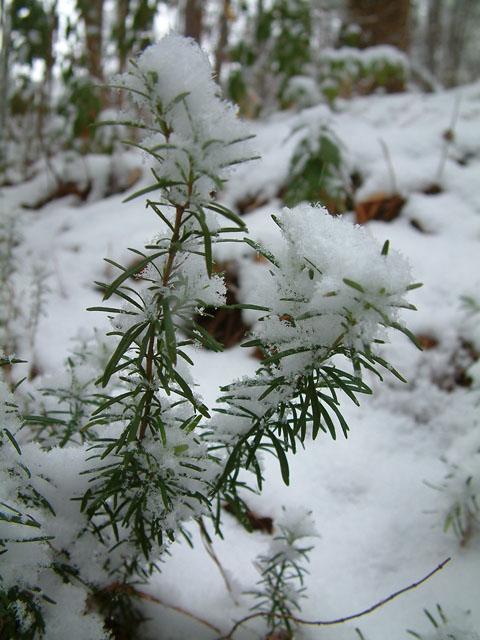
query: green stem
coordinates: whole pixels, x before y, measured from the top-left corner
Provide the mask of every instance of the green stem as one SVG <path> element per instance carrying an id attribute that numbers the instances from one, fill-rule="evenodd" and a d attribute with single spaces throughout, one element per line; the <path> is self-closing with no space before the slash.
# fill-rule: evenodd
<path id="1" fill-rule="evenodd" d="M 286 566 L 286 562 L 283 560 L 279 574 L 277 576 L 276 583 L 273 590 L 272 597 L 272 607 L 269 613 L 269 619 L 271 623 L 273 623 L 272 629 L 276 628 L 275 627 L 275 617 L 276 611 L 279 605 L 280 600 L 282 600 L 281 591 L 281 585 L 283 582 L 283 574 L 285 570 Z"/>
<path id="2" fill-rule="evenodd" d="M 153 367 L 154 353 L 155 333 L 154 328 L 151 324 L 151 336 L 150 336 L 148 348 L 146 356 L 146 375 L 149 385 L 146 392 L 146 396 L 143 415 L 140 426 L 139 439 L 142 440 L 146 437 L 146 430 L 148 423 L 148 419 L 150 412 L 151 403 L 153 395 L 153 391 L 150 384 L 153 378 Z"/>
<path id="3" fill-rule="evenodd" d="M 155 354 L 155 341 L 156 333 L 152 324 L 150 337 L 146 357 L 146 363 L 145 372 L 148 385 L 146 393 L 144 409 L 142 419 L 140 424 L 139 439 L 142 440 L 145 438 L 147 429 L 153 395 L 153 390 L 152 386 L 153 380 L 153 366 Z M 175 258 L 178 251 L 178 242 L 180 235 L 180 231 L 182 224 L 182 218 L 189 204 L 188 202 L 184 205 L 177 205 L 174 229 L 171 239 L 167 262 L 165 266 L 162 279 L 162 283 L 164 287 L 168 284 L 173 268 Z M 162 294 L 159 294 L 159 301 L 161 301 Z"/>
<path id="4" fill-rule="evenodd" d="M 167 264 L 165 265 L 162 282 L 163 286 L 167 286 L 173 267 L 174 260 L 178 250 L 177 242 L 179 238 L 183 215 L 186 209 L 189 205 L 188 201 L 185 205 L 176 205 L 176 215 L 174 229 L 172 236 L 168 255 Z"/>

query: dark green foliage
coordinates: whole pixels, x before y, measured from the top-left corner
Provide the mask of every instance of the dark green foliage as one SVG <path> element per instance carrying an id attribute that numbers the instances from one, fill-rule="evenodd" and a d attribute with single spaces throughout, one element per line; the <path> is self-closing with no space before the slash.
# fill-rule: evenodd
<path id="1" fill-rule="evenodd" d="M 140 599 L 133 587 L 123 584 L 114 584 L 105 589 L 96 591 L 91 595 L 91 606 L 101 614 L 105 621 L 105 628 L 112 633 L 115 640 L 128 640 L 136 637 L 139 632 L 139 627 L 146 619 L 138 607 Z"/>
<path id="2" fill-rule="evenodd" d="M 124 71 L 126 62 L 129 56 L 136 54 L 144 49 L 152 43 L 152 29 L 155 16 L 157 12 L 158 2 L 149 0 L 117 0 L 117 16 L 112 28 L 111 37 L 116 46 L 118 53 L 118 66 L 120 71 Z"/>
<path id="3" fill-rule="evenodd" d="M 286 106 L 288 102 L 284 96 L 289 80 L 295 76 L 305 74 L 312 58 L 311 47 L 311 36 L 312 28 L 310 3 L 305 0 L 275 0 L 269 10 L 259 7 L 254 16 L 249 17 L 249 26 L 242 40 L 231 49 L 229 56 L 232 61 L 239 64 L 232 69 L 227 80 L 227 89 L 229 97 L 238 103 L 242 112 L 251 116 L 258 115 L 266 107 L 273 106 L 265 103 L 275 99 L 280 106 Z"/>
<path id="4" fill-rule="evenodd" d="M 97 405 L 80 433 L 92 439 L 89 487 L 81 501 L 81 510 L 88 515 L 92 533 L 110 549 L 125 549 L 125 562 L 110 569 L 120 583 L 135 576 L 144 577 L 155 568 L 158 557 L 179 533 L 186 535 L 181 522 L 209 510 L 217 461 L 209 455 L 201 422 L 210 417 L 181 365 L 193 365 L 183 348 L 192 344 L 206 345 L 217 351 L 222 348 L 193 321 L 199 309 L 206 307 L 201 293 L 210 287 L 222 289 L 221 279 L 213 270 L 213 246 L 223 234 L 246 229 L 243 221 L 227 208 L 211 200 L 211 194 L 196 191 L 198 181 L 207 178 L 219 188 L 223 183 L 223 162 L 206 174 L 201 162 L 210 147 L 228 149 L 235 144 L 235 150 L 227 156 L 226 165 L 243 161 L 241 139 L 199 141 L 188 90 L 164 104 L 156 97 L 157 73 L 133 61 L 126 83 L 132 75 L 143 84 L 131 90 L 144 99 L 151 112 L 151 122 L 137 124 L 138 128 L 155 132 L 160 143 L 151 147 L 135 143 L 149 155 L 154 163 L 152 185 L 132 195 L 129 199 L 157 192 L 157 199 L 147 201 L 148 208 L 161 219 L 160 234 L 142 250 L 132 249 L 136 263 L 128 268 L 109 260 L 120 273 L 109 285 L 98 283 L 105 292 L 104 300 L 116 298 L 119 303 L 97 309 L 109 313 L 116 343 L 97 382 L 104 391 L 96 394 Z M 182 148 L 170 143 L 179 115 L 192 121 L 192 140 L 185 140 Z M 177 159 L 174 179 L 161 174 L 169 153 Z M 212 231 L 207 221 L 211 211 L 227 224 Z M 200 272 L 203 285 L 189 297 L 190 279 Z M 171 41 L 179 48 L 185 46 L 173 37 Z M 226 111 L 236 124 L 234 111 Z M 193 261 L 196 269 L 184 270 Z M 187 169 L 182 163 L 187 157 Z"/>
<path id="5" fill-rule="evenodd" d="M 296 452 L 299 446 L 304 447 L 308 439 L 316 439 L 320 431 L 336 440 L 339 428 L 344 437 L 348 437 L 349 428 L 343 416 L 340 406 L 340 394 L 345 394 L 358 406 L 357 394 L 372 394 L 371 390 L 360 377 L 360 367 L 372 370 L 380 376 L 376 366 L 382 362 L 370 353 L 344 353 L 354 359 L 358 368 L 358 374 L 352 374 L 327 364 L 321 364 L 312 371 L 298 377 L 295 388 L 292 393 L 290 381 L 276 374 L 274 366 L 277 361 L 292 354 L 293 350 L 266 357 L 257 377 L 247 382 L 234 383 L 222 388 L 223 394 L 220 401 L 229 405 L 227 409 L 217 408 L 216 412 L 239 416 L 250 422 L 250 428 L 238 438 L 235 445 L 226 447 L 228 460 L 218 481 L 217 490 L 221 499 L 241 509 L 242 504 L 238 492 L 245 488 L 245 484 L 241 479 L 241 470 L 248 469 L 255 474 L 257 486 L 261 490 L 263 483 L 263 474 L 260 458 L 263 453 L 270 453 L 278 459 L 281 474 L 285 484 L 289 484 L 288 454 Z M 263 413 L 257 414 L 248 407 L 251 397 L 266 398 L 271 394 L 276 394 L 280 399 Z M 243 346 L 262 346 L 257 340 Z M 336 347 L 336 353 L 345 352 L 341 347 Z"/>
<path id="6" fill-rule="evenodd" d="M 475 640 L 479 637 L 474 631 L 470 631 L 466 628 L 462 629 L 456 626 L 450 625 L 447 617 L 440 604 L 437 604 L 433 614 L 427 609 L 423 610 L 428 622 L 435 631 L 424 635 L 413 630 L 407 628 L 406 633 L 420 640 L 434 638 L 454 640 Z M 466 610 L 464 614 L 466 618 L 471 612 Z"/>
<path id="7" fill-rule="evenodd" d="M 320 53 L 319 58 L 319 85 L 327 101 L 333 104 L 338 97 L 349 98 L 355 95 L 371 94 L 379 90 L 389 93 L 404 92 L 409 75 L 409 68 L 408 61 L 404 54 L 391 48 L 373 47 L 363 50 L 359 50 L 353 47 L 345 47 L 338 50 L 327 50 Z"/>
<path id="8" fill-rule="evenodd" d="M 234 101 L 241 106 L 245 102 L 247 94 L 247 84 L 241 67 L 233 70 L 230 73 L 227 80 L 227 86 L 226 90 L 229 97 Z"/>
<path id="9" fill-rule="evenodd" d="M 32 65 L 35 60 L 43 60 L 50 55 L 51 39 L 52 21 L 57 19 L 46 13 L 45 4 L 37 0 L 13 0 L 10 4 L 11 27 L 12 35 L 16 52 L 17 60 L 27 64 Z"/>
<path id="10" fill-rule="evenodd" d="M 321 203 L 333 214 L 341 213 L 346 210 L 348 194 L 341 150 L 341 143 L 332 131 L 325 126 L 321 126 L 318 132 L 309 130 L 307 135 L 299 141 L 290 162 L 289 177 L 283 197 L 284 204 L 290 207 L 304 201 Z"/>
<path id="11" fill-rule="evenodd" d="M 98 89 L 88 81 L 77 81 L 72 78 L 70 83 L 71 89 L 71 93 L 68 99 L 68 105 L 66 110 L 71 119 L 73 114 L 72 125 L 72 138 L 75 139 L 85 140 L 94 136 L 95 130 L 92 125 L 96 120 L 101 108 L 100 101 L 98 94 Z"/>
<path id="12" fill-rule="evenodd" d="M 445 531 L 452 529 L 457 537 L 461 539 L 462 545 L 466 545 L 473 531 L 480 526 L 480 509 L 479 498 L 476 491 L 476 485 L 474 476 L 468 474 L 463 483 L 464 492 L 459 501 L 454 504 L 449 510 L 445 519 L 444 528 Z M 457 468 L 447 476 L 447 481 L 450 480 L 461 473 L 461 469 Z"/>
<path id="13" fill-rule="evenodd" d="M 258 602 L 252 607 L 252 611 L 264 612 L 269 631 L 273 633 L 281 630 L 290 638 L 294 638 L 294 625 L 289 618 L 301 610 L 299 600 L 305 596 L 304 578 L 309 573 L 302 564 L 308 561 L 308 555 L 313 547 L 304 545 L 299 542 L 304 538 L 312 536 L 314 532 L 295 531 L 295 525 L 302 527 L 301 521 L 291 526 L 279 525 L 280 532 L 274 537 L 269 551 L 259 557 L 256 565 L 261 575 L 255 589 L 246 593 L 254 596 Z M 305 514 L 304 520 L 310 514 Z"/>
<path id="14" fill-rule="evenodd" d="M 271 10 L 271 22 L 269 36 L 273 36 L 274 43 L 271 55 L 274 62 L 273 71 L 283 74 L 284 82 L 293 76 L 301 74 L 311 59 L 310 41 L 311 31 L 311 7 L 309 2 L 305 0 L 277 0 Z"/>
<path id="15" fill-rule="evenodd" d="M 45 625 L 39 600 L 42 597 L 32 592 L 24 590 L 15 587 L 5 591 L 0 588 L 0 638 L 3 640 L 36 640 L 44 636 L 45 629 Z"/>

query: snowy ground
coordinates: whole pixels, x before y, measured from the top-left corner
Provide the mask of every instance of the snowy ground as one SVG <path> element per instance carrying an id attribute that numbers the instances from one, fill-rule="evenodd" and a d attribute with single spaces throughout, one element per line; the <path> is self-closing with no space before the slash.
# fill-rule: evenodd
<path id="1" fill-rule="evenodd" d="M 287 511 L 301 505 L 311 509 L 320 538 L 313 539 L 302 618 L 309 620 L 332 620 L 362 611 L 396 591 L 417 581 L 450 556 L 450 563 L 427 582 L 364 617 L 337 626 L 299 628 L 298 638 L 359 639 L 358 627 L 366 640 L 401 640 L 409 628 L 426 638 L 438 638 L 422 609 L 433 612 L 439 602 L 450 621 L 449 633 L 455 627 L 480 632 L 480 536 L 475 531 L 462 546 L 452 531 L 443 532 L 445 516 L 454 503 L 455 486 L 440 491 L 450 467 L 440 459 L 461 460 L 465 441 L 479 442 L 479 391 L 456 383 L 459 369 L 472 363 L 461 341 L 475 339 L 459 297 L 480 290 L 480 84 L 433 95 L 410 94 L 358 98 L 342 105 L 338 114 L 328 116 L 324 106 L 276 115 L 266 122 L 254 123 L 261 160 L 237 171 L 222 197 L 229 206 L 251 194 L 270 202 L 245 217 L 252 236 L 260 241 L 274 237 L 276 232 L 269 216 L 281 207 L 275 197 L 287 173 L 296 136 L 285 141 L 295 125 L 328 120 L 345 146 L 351 171 L 358 170 L 365 180 L 355 196 L 360 201 L 374 193 L 398 191 L 407 201 L 399 217 L 391 222 L 371 221 L 366 228 L 382 242 L 387 239 L 410 260 L 414 279 L 425 286 L 412 292 L 411 300 L 419 310 L 405 312 L 404 319 L 414 334 L 431 337 L 437 345 L 420 353 L 399 333 L 385 349 L 388 359 L 409 381 L 405 386 L 391 377 L 383 383 L 372 381 L 375 396 L 363 398 L 359 409 L 346 400 L 344 410 L 352 431 L 348 440 L 332 441 L 324 435 L 291 460 L 291 487 L 284 487 L 275 460 L 265 460 L 267 480 L 263 494 L 249 499 L 253 512 L 278 520 L 285 505 Z M 45 266 L 49 273 L 48 316 L 42 317 L 35 341 L 35 367 L 40 373 L 34 384 L 50 386 L 62 373 L 63 363 L 77 332 L 106 327 L 102 314 L 85 312 L 85 308 L 99 304 L 101 294 L 92 281 L 107 281 L 113 276 L 103 256 L 127 265 L 130 258 L 126 247 L 140 247 L 156 233 L 156 220 L 140 199 L 122 205 L 126 193 L 101 198 L 112 160 L 95 156 L 69 164 L 73 177 L 93 177 L 93 187 L 86 202 L 78 203 L 74 195 L 55 200 L 38 209 L 22 211 L 25 239 L 24 264 Z M 148 591 L 166 604 L 184 608 L 227 633 L 234 621 L 248 614 L 252 600 L 240 593 L 252 588 L 259 576 L 252 562 L 270 545 L 270 535 L 258 532 L 248 535 L 230 515 L 225 515 L 224 540 L 214 540 L 214 551 L 231 578 L 239 604 L 235 604 L 193 526 L 195 549 L 176 543 L 160 575 L 155 576 Z M 221 354 L 195 353 L 198 383 L 208 406 L 215 402 L 219 385 L 242 374 L 254 372 L 258 363 L 247 350 L 235 347 Z M 151 638 L 214 638 L 222 635 L 189 617 L 156 603 L 147 603 Z M 8 209 L 40 200 L 48 190 L 48 173 L 38 175 L 31 183 L 3 189 L 3 206 Z M 255 289 L 255 269 L 235 248 L 223 250 L 219 258 L 244 260 L 242 289 Z M 236 632 L 235 638 L 261 638 L 266 633 L 261 621 L 255 619 Z M 142 163 L 136 154 L 128 153 L 115 158 L 115 172 L 124 174 Z M 434 196 L 423 193 L 433 183 L 443 190 Z M 443 134 L 452 128 L 454 138 L 449 142 Z M 480 636 L 456 634 L 455 638 L 476 638 Z"/>

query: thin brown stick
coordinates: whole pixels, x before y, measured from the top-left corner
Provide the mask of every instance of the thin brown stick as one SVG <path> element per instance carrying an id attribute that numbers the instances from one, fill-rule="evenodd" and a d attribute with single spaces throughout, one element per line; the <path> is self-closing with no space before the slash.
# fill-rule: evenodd
<path id="1" fill-rule="evenodd" d="M 200 517 L 197 521 L 199 525 L 201 536 L 202 541 L 206 550 L 208 554 L 216 565 L 220 573 L 225 584 L 227 590 L 234 603 L 237 605 L 239 604 L 234 596 L 232 588 L 227 575 L 216 554 L 214 550 L 212 545 L 212 541 L 206 529 L 202 518 Z"/>
<path id="2" fill-rule="evenodd" d="M 136 589 L 128 585 L 116 583 L 107 587 L 102 591 L 118 591 L 127 593 L 130 597 L 137 597 L 161 605 L 191 618 L 218 633 L 221 633 L 220 629 L 206 620 L 179 606 L 167 604 L 158 598 L 152 595 Z"/>
<path id="3" fill-rule="evenodd" d="M 419 586 L 426 581 L 443 568 L 452 558 L 447 558 L 433 570 L 421 579 L 404 588 L 400 589 L 379 602 L 362 611 L 345 617 L 332 620 L 322 621 L 310 621 L 301 619 L 291 615 L 273 614 L 266 612 L 258 612 L 245 617 L 236 622 L 228 634 L 217 639 L 218 640 L 230 640 L 237 629 L 246 622 L 257 617 L 273 617 L 279 619 L 287 619 L 299 625 L 324 626 L 330 626 L 344 623 L 351 620 L 364 616 L 379 608 L 402 594 Z"/>
<path id="4" fill-rule="evenodd" d="M 163 276 L 163 285 L 167 286 L 172 270 L 175 257 L 178 251 L 177 243 L 179 238 L 182 221 L 182 216 L 189 205 L 188 201 L 184 206 L 178 205 L 176 207 L 176 214 L 173 234 L 170 242 L 170 246 L 168 254 L 167 264 L 165 266 Z"/>
<path id="5" fill-rule="evenodd" d="M 170 605 L 151 595 L 140 591 L 135 591 L 136 594 L 141 598 L 161 605 L 165 607 L 187 616 L 191 618 L 213 630 L 218 633 L 221 633 L 220 629 L 211 623 L 204 619 L 181 607 L 174 605 Z"/>

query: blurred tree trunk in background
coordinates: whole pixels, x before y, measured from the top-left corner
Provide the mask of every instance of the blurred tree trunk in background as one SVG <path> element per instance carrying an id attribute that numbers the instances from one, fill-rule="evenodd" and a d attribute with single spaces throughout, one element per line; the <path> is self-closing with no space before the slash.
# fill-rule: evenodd
<path id="1" fill-rule="evenodd" d="M 11 115 L 23 117 L 23 124 L 17 129 L 16 136 L 22 136 L 25 142 L 22 153 L 17 153 L 18 157 L 22 156 L 21 164 L 26 167 L 40 151 L 48 156 L 48 145 L 45 140 L 45 126 L 54 108 L 52 104 L 55 57 L 55 46 L 58 28 L 57 0 L 14 0 L 10 2 L 3 0 L 1 5 L 2 9 L 2 46 L 0 68 L 0 118 L 1 138 L 13 134 L 9 122 Z M 2 143 L 1 156 L 5 156 L 5 144 Z"/>
<path id="2" fill-rule="evenodd" d="M 186 0 L 184 8 L 184 34 L 185 36 L 194 38 L 200 45 L 201 43 L 203 28 L 203 10 L 202 5 L 205 3 L 200 0 Z"/>
<path id="3" fill-rule="evenodd" d="M 6 10 L 5 4 L 5 0 L 1 0 L 1 37 L 0 60 L 0 170 L 6 161 L 6 125 L 8 109 L 9 83 L 8 63 L 10 48 L 10 25 L 9 14 Z"/>
<path id="4" fill-rule="evenodd" d="M 421 53 L 420 58 L 432 76 L 448 87 L 452 87 L 475 78 L 480 67 L 478 63 L 478 40 L 480 36 L 480 4 L 478 0 L 428 0 L 425 24 L 417 36 L 417 45 L 419 36 L 421 41 L 418 49 Z"/>
<path id="5" fill-rule="evenodd" d="M 116 0 L 115 16 L 110 35 L 115 45 L 117 68 L 120 73 L 126 71 L 127 64 L 129 57 L 136 55 L 154 41 L 153 26 L 155 16 L 160 0 Z"/>
<path id="6" fill-rule="evenodd" d="M 431 74 L 436 77 L 439 65 L 439 44 L 442 40 L 442 18 L 444 7 L 444 0 L 428 0 L 428 6 L 427 21 L 425 37 L 425 63 Z"/>
<path id="7" fill-rule="evenodd" d="M 38 136 L 41 141 L 43 137 L 44 123 L 50 112 L 52 106 L 51 101 L 53 90 L 53 71 L 55 63 L 55 46 L 58 29 L 58 19 L 56 1 L 49 7 L 45 6 L 45 15 L 46 19 L 45 34 L 44 69 L 44 80 L 41 85 L 40 94 L 40 101 L 38 115 Z"/>
<path id="8" fill-rule="evenodd" d="M 459 80 L 458 75 L 463 58 L 470 31 L 472 24 L 472 20 L 475 8 L 478 8 L 478 0 L 456 0 L 452 4 L 448 18 L 448 26 L 446 30 L 446 37 L 444 57 L 445 61 L 445 67 L 443 81 L 447 87 L 457 86 Z"/>
<path id="9" fill-rule="evenodd" d="M 234 19 L 231 9 L 231 4 L 230 0 L 224 0 L 223 5 L 223 9 L 220 14 L 219 21 L 219 33 L 217 45 L 215 52 L 215 65 L 214 72 L 218 82 L 219 82 L 221 70 L 225 57 L 226 48 L 228 43 L 229 22 Z"/>
<path id="10" fill-rule="evenodd" d="M 117 42 L 118 62 L 118 70 L 121 74 L 126 71 L 127 61 L 129 52 L 127 42 L 127 30 L 126 23 L 129 11 L 130 0 L 117 0 L 116 4 L 117 12 L 116 16 L 117 20 L 116 24 L 114 28 L 114 33 L 112 34 Z"/>
<path id="11" fill-rule="evenodd" d="M 85 28 L 85 48 L 84 52 L 85 58 L 85 65 L 92 79 L 103 81 L 102 49 L 103 39 L 103 0 L 77 0 L 77 7 Z"/>
<path id="12" fill-rule="evenodd" d="M 410 0 L 347 0 L 347 6 L 350 21 L 358 24 L 362 30 L 361 46 L 364 47 L 382 44 L 391 44 L 402 50 L 406 50 L 409 42 L 408 22 L 410 6 Z"/>

